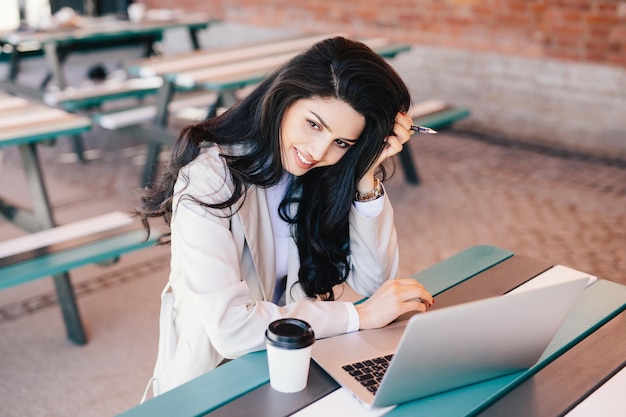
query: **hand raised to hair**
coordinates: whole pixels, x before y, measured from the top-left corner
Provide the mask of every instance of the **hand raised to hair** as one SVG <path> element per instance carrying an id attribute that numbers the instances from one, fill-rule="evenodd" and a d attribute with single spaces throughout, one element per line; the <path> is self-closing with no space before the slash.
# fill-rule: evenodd
<path id="1" fill-rule="evenodd" d="M 385 281 L 381 287 L 369 298 L 361 304 L 355 306 L 360 319 L 360 329 L 370 329 L 383 327 L 391 322 L 401 315 L 408 312 L 415 311 L 419 311 L 423 312 L 433 304 L 434 300 L 431 294 L 425 289 L 421 283 L 411 278 L 404 279 L 396 279 Z"/>
<path id="2" fill-rule="evenodd" d="M 405 114 L 399 112 L 396 116 L 392 133 L 384 139 L 385 145 L 380 156 L 370 169 L 359 182 L 358 186 L 358 190 L 362 192 L 366 192 L 370 190 L 374 187 L 374 174 L 380 165 L 386 160 L 394 155 L 398 154 L 403 148 L 403 146 L 411 137 L 415 132 L 411 130 L 412 122 L 412 118 Z"/>

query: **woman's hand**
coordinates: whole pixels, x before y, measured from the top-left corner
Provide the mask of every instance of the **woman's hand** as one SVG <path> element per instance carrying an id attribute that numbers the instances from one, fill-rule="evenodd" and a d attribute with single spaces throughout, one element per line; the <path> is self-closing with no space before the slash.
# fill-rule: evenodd
<path id="1" fill-rule="evenodd" d="M 419 311 L 423 312 L 433 304 L 434 300 L 431 294 L 425 289 L 421 283 L 411 278 L 397 279 L 385 281 L 381 287 L 368 299 L 364 302 L 355 306 L 360 319 L 360 329 L 370 329 L 383 327 L 391 322 L 401 315 L 408 312 L 415 311 Z"/>
<path id="2" fill-rule="evenodd" d="M 405 114 L 397 112 L 392 133 L 384 139 L 385 143 L 385 146 L 381 154 L 377 160 L 359 182 L 358 187 L 358 191 L 365 192 L 372 190 L 374 186 L 374 174 L 379 166 L 387 159 L 400 152 L 403 148 L 403 144 L 407 142 L 415 132 L 411 130 L 412 122 L 412 118 Z"/>

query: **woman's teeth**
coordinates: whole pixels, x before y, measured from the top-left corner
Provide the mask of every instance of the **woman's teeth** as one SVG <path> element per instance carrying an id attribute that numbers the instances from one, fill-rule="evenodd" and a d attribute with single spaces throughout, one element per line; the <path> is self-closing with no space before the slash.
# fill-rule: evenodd
<path id="1" fill-rule="evenodd" d="M 309 165 L 313 165 L 315 163 L 308 160 L 296 149 L 296 153 L 299 159 L 305 164 Z"/>

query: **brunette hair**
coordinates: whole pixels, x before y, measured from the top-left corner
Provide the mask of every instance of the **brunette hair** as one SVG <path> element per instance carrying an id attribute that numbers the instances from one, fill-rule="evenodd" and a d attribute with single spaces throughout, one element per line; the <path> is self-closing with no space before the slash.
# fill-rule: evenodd
<path id="1" fill-rule="evenodd" d="M 171 160 L 157 185 L 144 191 L 140 214 L 146 226 L 150 217 L 163 217 L 168 225 L 171 219 L 174 184 L 181 169 L 196 158 L 202 146 L 207 143 L 230 146 L 240 144 L 241 153 L 236 155 L 223 155 L 234 183 L 234 191 L 228 199 L 215 205 L 193 200 L 207 207 L 236 210 L 244 201 L 249 186 L 267 187 L 277 184 L 283 174 L 280 149 L 280 126 L 286 110 L 298 100 L 313 98 L 334 98 L 344 101 L 365 118 L 365 126 L 359 138 L 336 164 L 311 170 L 290 183 L 280 207 L 280 216 L 292 225 L 292 234 L 298 246 L 300 261 L 299 282 L 306 294 L 329 300 L 334 299 L 333 286 L 346 280 L 351 269 L 350 260 L 349 214 L 353 203 L 357 183 L 377 159 L 384 148 L 384 138 L 392 131 L 396 113 L 409 111 L 410 97 L 407 87 L 390 65 L 363 43 L 339 37 L 319 42 L 286 63 L 272 73 L 248 96 L 221 115 L 183 128 L 173 148 Z"/>

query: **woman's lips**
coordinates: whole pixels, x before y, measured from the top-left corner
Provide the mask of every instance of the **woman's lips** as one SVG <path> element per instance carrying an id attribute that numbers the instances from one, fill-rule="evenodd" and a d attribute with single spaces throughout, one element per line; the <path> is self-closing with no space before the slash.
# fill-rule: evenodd
<path id="1" fill-rule="evenodd" d="M 308 169 L 312 167 L 317 161 L 310 159 L 299 151 L 297 148 L 292 148 L 294 149 L 295 159 L 298 166 L 304 169 Z"/>

